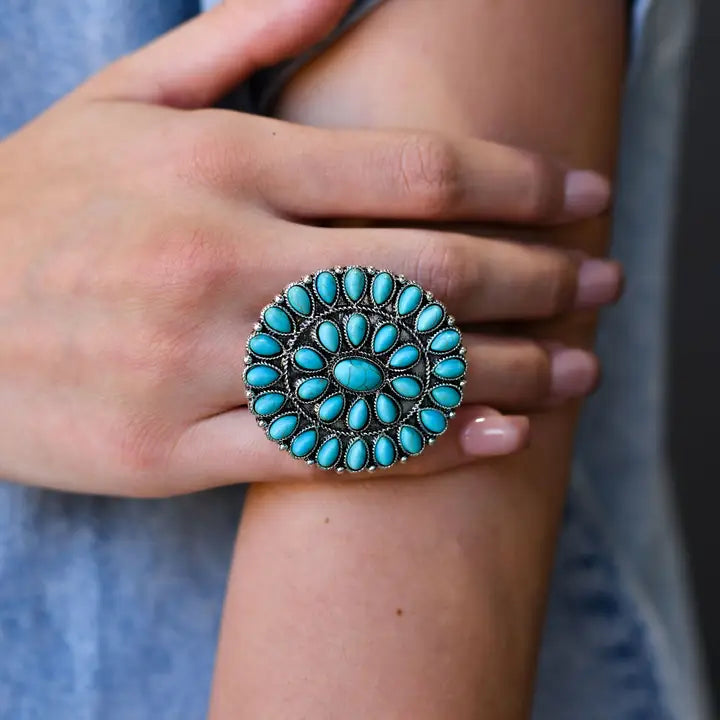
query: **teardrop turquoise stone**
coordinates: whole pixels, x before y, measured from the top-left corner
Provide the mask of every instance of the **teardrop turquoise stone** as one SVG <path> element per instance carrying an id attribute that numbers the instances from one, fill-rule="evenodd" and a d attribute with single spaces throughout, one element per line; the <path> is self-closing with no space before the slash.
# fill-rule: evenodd
<path id="1" fill-rule="evenodd" d="M 397 327 L 389 323 L 387 323 L 378 328 L 373 339 L 373 351 L 378 354 L 388 351 L 395 343 L 398 336 L 398 331 Z"/>
<path id="2" fill-rule="evenodd" d="M 269 392 L 261 395 L 254 399 L 252 407 L 254 412 L 259 415 L 270 415 L 277 411 L 285 402 L 285 395 L 279 393 Z"/>
<path id="3" fill-rule="evenodd" d="M 333 369 L 333 374 L 338 383 L 345 388 L 351 390 L 359 392 L 370 392 L 377 389 L 384 382 L 383 374 L 379 367 L 372 362 L 364 358 L 358 357 L 352 357 L 339 361 Z"/>
<path id="4" fill-rule="evenodd" d="M 342 412 L 344 405 L 344 398 L 342 394 L 338 393 L 326 399 L 321 405 L 318 411 L 318 415 L 321 420 L 325 422 L 333 422 Z"/>
<path id="5" fill-rule="evenodd" d="M 399 409 L 397 404 L 394 400 L 384 393 L 380 393 L 377 398 L 376 405 L 376 412 L 379 420 L 386 424 L 391 424 L 397 420 L 399 413 Z"/>
<path id="6" fill-rule="evenodd" d="M 434 409 L 422 409 L 419 414 L 419 419 L 424 428 L 430 432 L 436 434 L 442 433 L 447 428 L 447 420 L 443 413 Z"/>
<path id="7" fill-rule="evenodd" d="M 247 371 L 245 380 L 247 385 L 254 387 L 265 387 L 273 383 L 279 378 L 280 374 L 278 370 L 269 366 L 259 365 L 255 365 Z"/>
<path id="8" fill-rule="evenodd" d="M 309 295 L 306 289 L 299 285 L 292 285 L 287 292 L 287 299 L 290 306 L 298 313 L 305 316 L 310 316 L 312 309 L 312 303 Z"/>
<path id="9" fill-rule="evenodd" d="M 317 333 L 318 339 L 321 345 L 329 352 L 334 353 L 338 351 L 340 343 L 340 336 L 336 325 L 330 321 L 324 321 L 318 326 Z"/>
<path id="10" fill-rule="evenodd" d="M 436 336 L 433 339 L 430 346 L 431 351 L 438 352 L 448 352 L 456 348 L 460 341 L 460 335 L 458 331 L 453 329 L 448 329 L 441 332 Z"/>
<path id="11" fill-rule="evenodd" d="M 280 333 L 290 333 L 293 328 L 291 319 L 285 310 L 276 306 L 270 306 L 264 311 L 263 318 L 268 327 Z"/>
<path id="12" fill-rule="evenodd" d="M 367 403 L 364 399 L 360 398 L 351 406 L 347 419 L 348 425 L 352 430 L 362 430 L 367 424 L 369 420 L 369 409 Z"/>
<path id="13" fill-rule="evenodd" d="M 394 286 L 394 281 L 391 275 L 386 272 L 380 272 L 374 278 L 372 284 L 371 293 L 374 304 L 381 305 L 387 301 L 393 292 Z"/>
<path id="14" fill-rule="evenodd" d="M 396 458 L 396 450 L 394 444 L 387 436 L 380 435 L 375 443 L 374 450 L 374 456 L 377 464 L 382 467 L 387 467 L 393 464 Z"/>
<path id="15" fill-rule="evenodd" d="M 297 366 L 302 369 L 312 371 L 322 369 L 325 365 L 325 361 L 316 351 L 311 348 L 305 347 L 301 347 L 294 353 L 294 361 Z"/>
<path id="16" fill-rule="evenodd" d="M 399 442 L 402 449 L 409 455 L 415 455 L 421 452 L 423 448 L 423 439 L 418 430 L 411 426 L 405 425 L 401 427 L 399 434 Z"/>
<path id="17" fill-rule="evenodd" d="M 432 399 L 443 407 L 450 408 L 456 407 L 460 404 L 461 398 L 461 393 L 454 387 L 446 385 L 435 386 L 431 392 Z"/>
<path id="18" fill-rule="evenodd" d="M 317 432 L 313 429 L 309 429 L 304 431 L 295 437 L 290 447 L 291 453 L 297 457 L 304 457 L 310 453 L 314 448 L 317 442 Z"/>
<path id="19" fill-rule="evenodd" d="M 326 390 L 329 381 L 325 378 L 316 377 L 308 379 L 301 383 L 297 390 L 298 397 L 305 401 L 313 401 L 322 395 Z"/>
<path id="20" fill-rule="evenodd" d="M 441 306 L 435 303 L 433 303 L 425 307 L 420 313 L 417 318 L 416 325 L 416 329 L 420 332 L 427 332 L 438 326 L 443 317 L 443 310 Z"/>
<path id="21" fill-rule="evenodd" d="M 397 310 L 400 315 L 403 316 L 410 314 L 417 308 L 421 301 L 423 293 L 420 287 L 416 285 L 409 285 L 403 289 L 398 298 L 397 305 Z"/>
<path id="22" fill-rule="evenodd" d="M 271 423 L 268 430 L 268 434 L 275 440 L 283 440 L 293 433 L 298 423 L 298 416 L 294 414 L 288 414 L 278 418 Z"/>
<path id="23" fill-rule="evenodd" d="M 436 376 L 447 379 L 454 379 L 462 376 L 465 371 L 465 362 L 457 358 L 449 358 L 440 362 L 434 367 L 433 372 Z"/>
<path id="24" fill-rule="evenodd" d="M 334 303 L 337 296 L 338 286 L 334 275 L 328 271 L 323 271 L 316 276 L 315 281 L 315 289 L 320 298 L 328 305 Z"/>
<path id="25" fill-rule="evenodd" d="M 368 323 L 366 318 L 364 315 L 357 313 L 353 313 L 349 318 L 346 324 L 346 332 L 349 342 L 355 347 L 359 347 L 365 339 L 368 327 Z"/>
<path id="26" fill-rule="evenodd" d="M 352 442 L 347 451 L 346 458 L 346 463 L 349 469 L 356 471 L 361 470 L 366 464 L 368 457 L 368 452 L 366 443 L 361 439 L 357 439 Z"/>
<path id="27" fill-rule="evenodd" d="M 343 280 L 345 292 L 349 299 L 356 302 L 361 298 L 365 290 L 366 280 L 366 276 L 364 272 L 358 268 L 349 268 L 346 272 Z"/>
<path id="28" fill-rule="evenodd" d="M 318 452 L 316 457 L 316 461 L 319 466 L 326 468 L 332 466 L 337 460 L 339 456 L 341 447 L 339 438 L 331 437 L 323 443 Z"/>
<path id="29" fill-rule="evenodd" d="M 422 391 L 422 385 L 416 378 L 408 376 L 398 377 L 391 381 L 391 384 L 394 390 L 400 395 L 405 398 L 413 399 L 418 397 Z"/>
<path id="30" fill-rule="evenodd" d="M 254 353 L 263 357 L 274 357 L 282 352 L 282 346 L 278 343 L 276 339 L 266 334 L 262 333 L 253 336 L 249 342 L 249 349 Z"/>
<path id="31" fill-rule="evenodd" d="M 408 344 L 401 347 L 393 353 L 389 361 L 390 367 L 398 369 L 408 368 L 413 365 L 418 361 L 420 353 L 417 347 L 413 345 Z"/>

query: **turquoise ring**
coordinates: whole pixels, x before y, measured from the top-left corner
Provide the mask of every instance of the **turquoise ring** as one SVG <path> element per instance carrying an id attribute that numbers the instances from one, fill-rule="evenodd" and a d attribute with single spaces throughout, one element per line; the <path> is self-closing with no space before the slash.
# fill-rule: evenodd
<path id="1" fill-rule="evenodd" d="M 249 407 L 269 439 L 296 458 L 327 470 L 356 472 L 387 468 L 420 454 L 442 434 L 461 403 L 467 365 L 461 334 L 443 304 L 417 284 L 402 276 L 369 267 L 349 266 L 321 270 L 290 285 L 263 310 L 247 342 L 244 375 Z"/>

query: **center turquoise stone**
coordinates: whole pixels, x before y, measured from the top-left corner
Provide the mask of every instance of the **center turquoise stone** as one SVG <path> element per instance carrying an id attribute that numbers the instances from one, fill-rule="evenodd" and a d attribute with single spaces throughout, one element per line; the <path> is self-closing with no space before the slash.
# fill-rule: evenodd
<path id="1" fill-rule="evenodd" d="M 362 357 L 350 357 L 338 362 L 333 369 L 333 374 L 338 383 L 347 389 L 358 392 L 371 392 L 377 389 L 382 385 L 384 378 L 382 371 L 376 364 Z"/>

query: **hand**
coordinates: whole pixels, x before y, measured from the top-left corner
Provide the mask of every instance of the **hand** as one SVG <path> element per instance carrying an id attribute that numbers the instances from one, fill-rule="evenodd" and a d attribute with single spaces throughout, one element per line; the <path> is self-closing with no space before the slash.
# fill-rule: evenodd
<path id="1" fill-rule="evenodd" d="M 496 144 L 417 133 L 321 130 L 205 107 L 231 89 L 260 64 L 275 61 L 318 39 L 336 20 L 341 3 L 296 0 L 272 15 L 264 4 L 224 4 L 109 67 L 0 145 L 0 476 L 66 490 L 140 496 L 168 495 L 231 482 L 316 478 L 318 472 L 280 453 L 266 440 L 247 409 L 242 379 L 244 342 L 262 306 L 285 284 L 318 268 L 343 264 L 381 265 L 416 280 L 440 297 L 464 323 L 552 316 L 580 305 L 599 305 L 615 298 L 621 277 L 616 265 L 593 260 L 583 264 L 563 251 L 427 230 L 318 227 L 300 222 L 335 217 L 391 218 L 409 220 L 489 219 L 528 223 L 557 223 L 602 212 L 608 200 L 607 183 L 591 173 L 569 173 L 550 160 Z M 514 451 L 526 440 L 527 420 L 504 417 L 479 405 L 524 406 L 591 390 L 597 370 L 593 356 L 581 351 L 548 351 L 530 340 L 507 341 L 466 334 L 470 371 L 464 408 L 436 446 L 398 472 L 417 474 L 467 462 L 480 455 Z M 567 384 L 568 357 L 586 369 Z"/>

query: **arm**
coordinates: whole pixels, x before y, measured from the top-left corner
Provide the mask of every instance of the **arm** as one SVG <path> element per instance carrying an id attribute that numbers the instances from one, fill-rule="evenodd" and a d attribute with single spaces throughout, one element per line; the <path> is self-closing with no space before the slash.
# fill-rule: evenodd
<path id="1" fill-rule="evenodd" d="M 231 574 L 218 658 L 212 720 L 227 718 L 433 718 L 523 718 L 529 713 L 535 661 L 551 560 L 564 497 L 576 407 L 572 404 L 534 417 L 532 446 L 515 456 L 417 481 L 254 487 L 249 494 Z M 295 81 L 278 109 L 287 118 L 320 125 L 404 125 L 477 135 L 552 153 L 575 165 L 612 172 L 624 51 L 624 9 L 620 0 L 594 4 L 560 0 L 531 3 L 520 0 L 445 0 L 441 14 L 433 0 L 391 0 Z M 599 254 L 605 247 L 608 225 L 605 219 L 546 234 L 546 240 Z M 571 322 L 535 330 L 568 341 L 591 342 L 592 319 L 578 316 Z"/>

